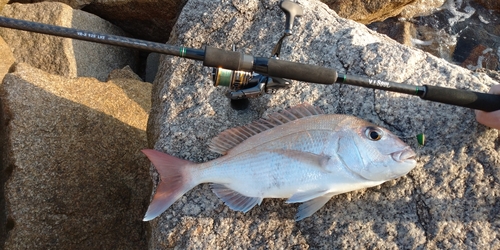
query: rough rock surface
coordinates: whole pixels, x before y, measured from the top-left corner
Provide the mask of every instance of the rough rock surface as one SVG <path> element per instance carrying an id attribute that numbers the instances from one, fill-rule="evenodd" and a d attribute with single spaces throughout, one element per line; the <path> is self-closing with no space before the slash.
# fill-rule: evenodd
<path id="1" fill-rule="evenodd" d="M 424 15 L 428 15 L 444 4 L 445 0 L 368 0 L 370 1 L 360 0 L 353 1 L 345 0 L 320 0 L 338 13 L 342 17 L 354 20 L 366 24 L 368 24 L 379 21 L 383 21 L 391 17 L 396 17 L 411 18 Z"/>
<path id="2" fill-rule="evenodd" d="M 228 248 L 306 248 L 317 249 L 332 248 L 499 248 L 499 215 L 500 163 L 498 131 L 477 124 L 472 110 L 426 101 L 407 95 L 343 85 L 326 86 L 293 81 L 293 88 L 272 96 L 268 95 L 252 101 L 249 110 L 237 111 L 230 109 L 223 87 L 214 88 L 208 76 L 212 69 L 202 67 L 201 62 L 167 56 L 162 61 L 153 89 L 153 104 L 148 127 L 148 138 L 157 149 L 198 163 L 219 157 L 207 149 L 208 142 L 221 131 L 253 120 L 298 103 L 308 102 L 318 106 L 328 113 L 351 114 L 383 126 L 394 132 L 417 151 L 418 166 L 406 176 L 373 188 L 336 196 L 311 217 L 299 222 L 293 220 L 298 204 L 286 204 L 280 199 L 268 199 L 245 214 L 228 209 L 210 190 L 208 185 L 201 185 L 190 191 L 150 224 L 152 228 L 149 243 L 151 249 L 177 248 L 181 249 Z M 294 35 L 285 40 L 280 59 L 336 68 L 341 73 L 366 76 L 417 85 L 428 84 L 486 92 L 490 85 L 497 83 L 484 74 L 475 73 L 418 50 L 407 47 L 374 32 L 358 23 L 340 18 L 336 13 L 320 2 L 300 0 L 306 14 L 295 22 Z M 284 15 L 277 6 L 279 1 L 237 1 L 209 2 L 202 0 L 192 0 L 187 3 L 171 36 L 171 43 L 196 48 L 208 45 L 229 50 L 234 43 L 238 49 L 257 56 L 268 56 L 283 31 Z M 414 136 L 424 132 L 427 138 L 426 146 L 419 146 Z M 151 170 L 156 183 L 159 177 Z"/>
<path id="3" fill-rule="evenodd" d="M 124 48 L 89 42 L 63 38 L 28 32 L 2 28 L 0 34 L 11 47 L 17 62 L 24 62 L 48 72 L 69 77 L 91 76 L 104 82 L 110 71 L 129 65 L 135 68 L 135 55 L 134 51 Z M 124 36 L 127 35 L 114 25 L 94 15 L 78 10 L 74 10 L 65 4 L 52 2 L 30 4 L 11 4 L 6 6 L 2 12 L 3 16 L 86 30 L 102 33 Z"/>
<path id="4" fill-rule="evenodd" d="M 442 6 L 446 1 L 447 0 L 416 0 L 415 2 L 404 7 L 399 15 L 400 16 L 406 18 L 411 18 L 419 16 L 428 15 L 430 14 L 438 8 Z"/>
<path id="5" fill-rule="evenodd" d="M 3 7 L 10 1 L 8 0 L 0 0 L 0 11 L 2 11 Z"/>
<path id="6" fill-rule="evenodd" d="M 49 74 L 26 64 L 18 64 L 13 73 L 8 74 L 0 87 L 1 113 L 6 125 L 7 140 L 1 142 L 5 146 L 7 158 L 3 159 L 7 181 L 5 189 L 8 235 L 4 249 L 142 249 L 146 248 L 145 225 L 141 220 L 151 191 L 147 168 L 148 162 L 139 150 L 147 146 L 145 129 L 149 110 L 151 85 L 134 79 L 114 78 L 107 82 L 101 82 L 93 78 L 68 78 Z"/>
<path id="7" fill-rule="evenodd" d="M 345 18 L 351 19 L 362 23 L 367 24 L 377 21 L 382 21 L 387 18 L 395 16 L 401 13 L 404 7 L 414 2 L 417 0 L 346 0 L 322 0 L 322 2 L 326 3 L 329 7 L 337 12 L 341 16 Z"/>
<path id="8" fill-rule="evenodd" d="M 3 38 L 1 36 L 0 39 L 0 58 L 3 58 L 0 62 L 0 83 L 3 79 L 3 78 L 8 72 L 10 68 L 15 61 L 15 59 L 12 52 L 10 48 Z"/>
<path id="9" fill-rule="evenodd" d="M 6 179 L 3 163 L 1 159 L 5 157 L 4 154 L 4 150 L 6 138 L 5 129 L 5 121 L 0 114 L 0 246 L 2 246 L 5 241 L 6 236 L 7 224 L 5 208 L 4 190 L 4 186 Z M 3 58 L 0 62 L 0 81 L 2 81 L 4 77 L 8 72 L 15 60 L 12 52 L 4 40 L 0 36 L 0 58 Z M 0 110 L 2 110 L 2 105 L 0 100 Z"/>

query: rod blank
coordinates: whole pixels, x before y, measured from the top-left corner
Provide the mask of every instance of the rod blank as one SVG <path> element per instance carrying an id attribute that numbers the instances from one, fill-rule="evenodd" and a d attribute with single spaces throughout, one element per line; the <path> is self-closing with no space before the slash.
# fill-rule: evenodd
<path id="1" fill-rule="evenodd" d="M 100 43 L 124 47 L 165 54 L 197 60 L 203 60 L 205 51 L 158 43 L 137 39 L 94 32 L 40 23 L 16 19 L 4 17 L 0 17 L 0 26 L 3 27 L 39 33 L 62 37 L 70 38 L 87 41 Z"/>
<path id="2" fill-rule="evenodd" d="M 169 45 L 131 38 L 87 31 L 4 17 L 0 17 L 0 27 L 3 27 L 51 35 L 130 48 L 182 57 L 195 60 L 204 61 L 204 66 L 221 67 L 233 70 L 254 71 L 265 75 L 315 83 L 326 84 L 341 83 L 396 92 L 418 96 L 425 100 L 433 101 L 486 111 L 500 110 L 500 95 L 487 94 L 470 91 L 432 86 L 417 86 L 374 79 L 358 76 L 339 75 L 334 69 L 318 66 L 279 60 L 271 58 L 255 57 L 241 53 L 226 51 L 209 47 L 204 50 Z"/>

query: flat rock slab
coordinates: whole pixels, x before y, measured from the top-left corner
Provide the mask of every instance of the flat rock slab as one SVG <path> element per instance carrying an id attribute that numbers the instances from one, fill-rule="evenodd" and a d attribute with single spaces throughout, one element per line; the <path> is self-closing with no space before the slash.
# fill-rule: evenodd
<path id="1" fill-rule="evenodd" d="M 248 123 L 258 118 L 300 103 L 309 102 L 329 113 L 351 114 L 387 128 L 407 142 L 417 153 L 418 166 L 406 176 L 373 188 L 336 196 L 312 216 L 299 222 L 293 220 L 298 204 L 286 204 L 280 199 L 268 199 L 245 214 L 230 210 L 210 190 L 208 185 L 201 185 L 190 191 L 150 224 L 152 228 L 149 243 L 151 249 L 263 248 L 278 249 L 301 248 L 321 249 L 354 248 L 465 248 L 500 247 L 499 230 L 500 161 L 498 131 L 476 124 L 473 110 L 426 101 L 408 95 L 337 84 L 329 86 L 297 82 L 289 89 L 251 101 L 249 109 L 244 111 L 232 110 L 224 94 L 228 90 L 223 87 L 213 87 L 209 77 L 211 69 L 203 67 L 201 62 L 168 56 L 164 56 L 153 89 L 153 103 L 148 128 L 148 139 L 155 144 L 156 149 L 196 162 L 203 162 L 219 157 L 208 150 L 208 142 L 223 130 Z M 355 22 L 339 18 L 336 13 L 320 2 L 300 0 L 305 15 L 295 21 L 294 35 L 285 39 L 280 59 L 330 67 L 350 75 L 358 75 L 416 85 L 436 85 L 487 92 L 490 86 L 497 83 L 485 74 L 475 73 L 418 50 L 407 47 L 374 32 Z M 212 2 L 192 0 L 185 6 L 169 43 L 200 49 L 204 45 L 230 50 L 233 43 L 239 51 L 258 56 L 268 56 L 284 31 L 284 15 L 278 6 L 279 1 L 232 1 Z M 426 146 L 419 146 L 415 136 L 424 132 L 427 138 Z M 158 179 L 156 172 L 150 169 L 156 184 Z"/>
<path id="2" fill-rule="evenodd" d="M 35 33 L 4 28 L 0 28 L 0 34 L 11 47 L 17 62 L 23 62 L 53 74 L 69 77 L 94 77 L 104 82 L 111 70 L 122 68 L 127 65 L 135 68 L 135 52 L 130 49 L 84 41 L 58 37 Z M 16 3 L 5 6 L 1 14 L 7 17 L 67 27 L 120 36 L 127 36 L 127 34 L 117 27 L 101 18 L 92 14 L 79 10 L 75 10 L 66 4 L 53 2 L 44 2 L 32 4 L 20 4 Z"/>
<path id="3" fill-rule="evenodd" d="M 1 112 L 6 135 L 2 140 L 6 154 L 3 163 L 7 177 L 5 193 L 8 233 L 4 249 L 142 249 L 146 248 L 145 225 L 141 220 L 151 191 L 147 160 L 139 150 L 147 146 L 145 131 L 150 103 L 151 84 L 133 79 L 115 78 L 107 82 L 101 82 L 93 78 L 68 78 L 50 74 L 25 64 L 17 64 L 13 73 L 7 74 L 0 88 Z"/>

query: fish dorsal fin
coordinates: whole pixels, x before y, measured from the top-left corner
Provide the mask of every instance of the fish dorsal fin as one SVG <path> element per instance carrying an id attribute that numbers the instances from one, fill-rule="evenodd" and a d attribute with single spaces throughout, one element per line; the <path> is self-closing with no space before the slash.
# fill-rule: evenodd
<path id="1" fill-rule="evenodd" d="M 280 125 L 309 116 L 324 114 L 322 110 L 307 103 L 304 103 L 269 115 L 268 118 L 262 118 L 247 125 L 229 129 L 222 132 L 217 137 L 213 138 L 209 146 L 209 149 L 214 152 L 226 155 L 227 151 L 249 138 L 264 131 L 268 130 Z"/>

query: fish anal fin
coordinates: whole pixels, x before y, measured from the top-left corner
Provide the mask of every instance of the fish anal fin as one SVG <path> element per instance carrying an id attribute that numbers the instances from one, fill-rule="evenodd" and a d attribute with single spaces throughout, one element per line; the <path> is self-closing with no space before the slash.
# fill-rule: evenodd
<path id="1" fill-rule="evenodd" d="M 326 173 L 327 173 L 331 172 L 327 169 L 328 162 L 330 161 L 331 157 L 326 155 L 320 154 L 315 154 L 313 153 L 296 150 L 280 149 L 276 150 L 273 150 L 272 152 L 280 154 L 301 162 L 307 164 L 307 165 L 316 167 L 320 170 Z"/>
<path id="2" fill-rule="evenodd" d="M 251 197 L 245 196 L 221 184 L 212 184 L 211 187 L 213 192 L 231 209 L 236 211 L 240 211 L 245 213 L 258 204 L 262 202 L 263 198 L 259 197 Z"/>
<path id="3" fill-rule="evenodd" d="M 327 194 L 322 196 L 321 196 L 311 200 L 305 202 L 298 207 L 298 209 L 297 213 L 295 217 L 295 221 L 299 221 L 312 215 L 313 214 L 325 205 L 331 198 L 335 194 Z"/>
<path id="4" fill-rule="evenodd" d="M 307 103 L 303 103 L 290 108 L 269 115 L 268 118 L 263 118 L 247 125 L 229 129 L 220 133 L 217 137 L 213 138 L 208 148 L 213 152 L 225 154 L 232 148 L 238 145 L 245 140 L 255 135 L 283 124 L 306 117 L 311 116 L 324 114 L 324 112 L 319 108 Z"/>

